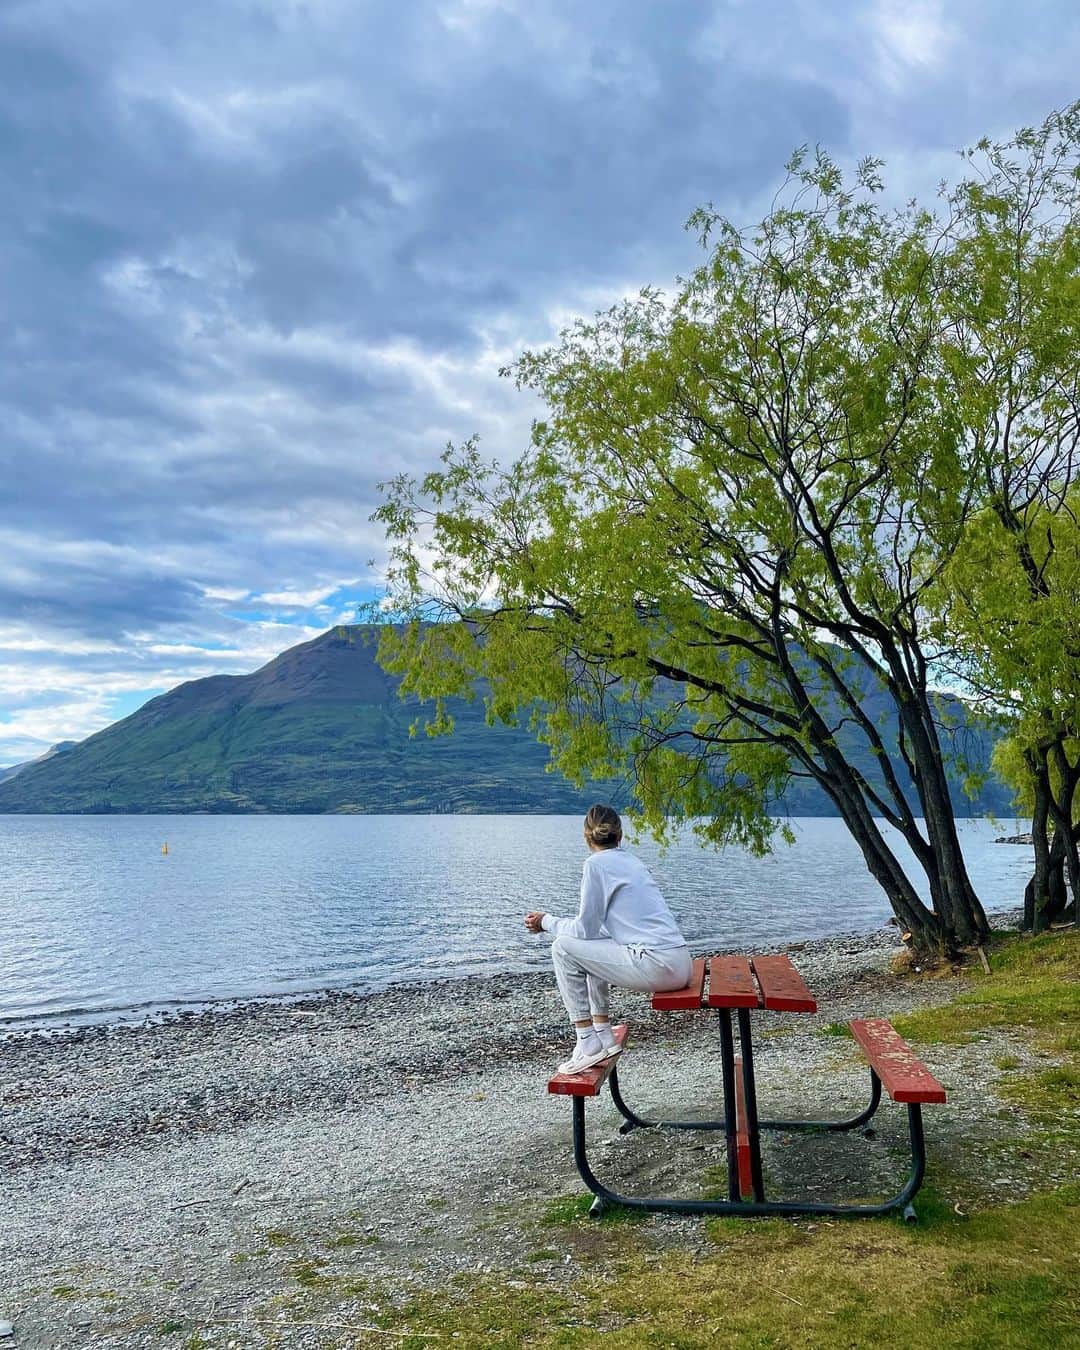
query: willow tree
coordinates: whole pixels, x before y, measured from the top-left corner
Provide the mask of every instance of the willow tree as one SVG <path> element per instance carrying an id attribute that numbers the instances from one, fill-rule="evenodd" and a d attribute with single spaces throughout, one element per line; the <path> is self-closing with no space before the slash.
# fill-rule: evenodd
<path id="1" fill-rule="evenodd" d="M 786 187 L 761 225 L 745 234 L 710 208 L 693 217 L 706 259 L 670 302 L 653 289 L 565 332 L 556 346 L 523 355 L 508 373 L 547 404 L 527 449 L 507 469 L 484 461 L 474 441 L 447 450 L 441 467 L 421 480 L 394 479 L 378 512 L 392 543 L 391 609 L 410 621 L 385 630 L 380 657 L 407 691 L 438 702 L 429 730 L 450 728 L 442 699 L 484 688 L 491 720 L 528 719 L 551 750 L 552 766 L 575 780 L 626 774 L 643 824 L 661 836 L 673 820 L 690 819 L 703 839 L 766 848 L 776 826 L 771 813 L 796 778 L 812 779 L 830 798 L 917 947 L 941 951 L 979 940 L 987 924 L 961 855 L 947 777 L 948 745 L 931 677 L 936 649 L 926 627 L 927 601 L 981 495 L 970 470 L 970 432 L 949 361 L 949 257 L 971 207 L 959 198 L 941 217 L 913 205 L 896 213 L 880 206 L 880 164 L 866 160 L 849 183 L 822 153 L 792 160 Z M 877 823 L 881 817 L 902 834 L 923 873 L 928 906 Z"/>
<path id="2" fill-rule="evenodd" d="M 1080 442 L 1080 102 L 998 146 L 984 141 L 966 157 L 972 171 L 948 196 L 955 218 L 964 224 L 947 250 L 943 332 L 944 390 L 963 411 L 970 474 L 983 510 L 972 518 L 940 596 L 942 663 L 964 681 L 971 695 L 1015 720 L 1015 730 L 997 758 L 1032 814 L 1035 864 L 1026 899 L 1026 924 L 1039 929 L 1062 907 L 1063 887 L 1052 882 L 1064 863 L 1075 896 L 1080 889 L 1080 864 L 1073 815 L 1080 774 L 1080 609 L 1080 534 L 1076 480 Z"/>
<path id="3" fill-rule="evenodd" d="M 1080 893 L 1080 619 L 1080 494 L 1074 489 L 1026 511 L 1009 525 L 990 507 L 972 520 L 945 574 L 939 596 L 941 633 L 953 646 L 941 656 L 982 704 L 1009 726 L 1009 734 L 995 746 L 994 762 L 1000 776 L 1014 788 L 1019 808 L 1031 815 L 1035 870 L 1025 893 L 1025 927 L 1039 932 L 1066 910 L 1065 871 L 1074 896 Z"/>

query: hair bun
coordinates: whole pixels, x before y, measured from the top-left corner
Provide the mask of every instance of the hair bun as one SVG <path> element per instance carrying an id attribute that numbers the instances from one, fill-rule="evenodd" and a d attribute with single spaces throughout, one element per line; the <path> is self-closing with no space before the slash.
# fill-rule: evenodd
<path id="1" fill-rule="evenodd" d="M 596 804 L 590 808 L 585 818 L 584 829 L 587 839 L 591 842 L 604 847 L 611 847 L 618 844 L 622 837 L 622 826 L 620 816 L 611 806 Z"/>

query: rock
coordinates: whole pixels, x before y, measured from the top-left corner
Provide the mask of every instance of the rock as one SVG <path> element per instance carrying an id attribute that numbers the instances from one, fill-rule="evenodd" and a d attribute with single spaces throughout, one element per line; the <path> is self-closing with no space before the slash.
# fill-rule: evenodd
<path id="1" fill-rule="evenodd" d="M 10 1321 L 4 1320 L 0 1320 L 0 1338 L 8 1338 L 14 1336 L 14 1326 Z"/>
<path id="2" fill-rule="evenodd" d="M 1031 832 L 1028 832 L 1013 836 L 1005 836 L 996 838 L 994 842 L 1000 844 L 1011 844 L 1020 845 L 1033 843 L 1033 836 Z"/>

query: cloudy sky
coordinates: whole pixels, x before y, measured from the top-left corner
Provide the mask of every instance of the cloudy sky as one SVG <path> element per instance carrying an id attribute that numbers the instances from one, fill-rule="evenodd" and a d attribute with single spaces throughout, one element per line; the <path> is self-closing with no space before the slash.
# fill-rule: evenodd
<path id="1" fill-rule="evenodd" d="M 665 285 L 696 261 L 684 218 L 707 199 L 741 220 L 761 209 L 796 144 L 820 141 L 842 160 L 881 154 L 897 194 L 930 193 L 961 145 L 1035 121 L 1080 94 L 1080 16 L 1074 0 L 709 0 L 0 0 L 0 765 L 33 756 L 60 739 L 84 737 L 183 679 L 249 668 L 341 619 L 377 590 L 381 543 L 368 518 L 389 473 L 431 465 L 447 441 L 479 433 L 486 451 L 508 457 L 523 444 L 534 409 L 496 370 L 524 346 L 545 342 L 564 323 L 646 283 Z"/>

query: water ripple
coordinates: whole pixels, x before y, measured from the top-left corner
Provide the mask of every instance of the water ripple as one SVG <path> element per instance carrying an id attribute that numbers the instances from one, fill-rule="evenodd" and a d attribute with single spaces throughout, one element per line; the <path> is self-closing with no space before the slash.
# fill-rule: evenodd
<path id="1" fill-rule="evenodd" d="M 0 816 L 0 1023 L 9 1027 L 235 996 L 294 993 L 329 986 L 379 987 L 394 981 L 457 974 L 535 969 L 546 964 L 546 943 L 526 936 L 520 918 L 529 909 L 573 912 L 584 854 L 579 816 L 134 817 Z M 759 861 L 738 850 L 705 851 L 687 837 L 662 855 L 647 841 L 637 847 L 656 875 L 692 946 L 752 946 L 879 926 L 891 913 L 846 830 L 837 820 L 795 820 L 797 843 Z M 1019 904 L 1030 867 L 1030 849 L 988 844 L 998 832 L 1013 833 L 1014 822 L 964 821 L 961 834 L 976 887 L 990 910 Z M 899 849 L 914 878 L 918 871 L 903 848 Z"/>

